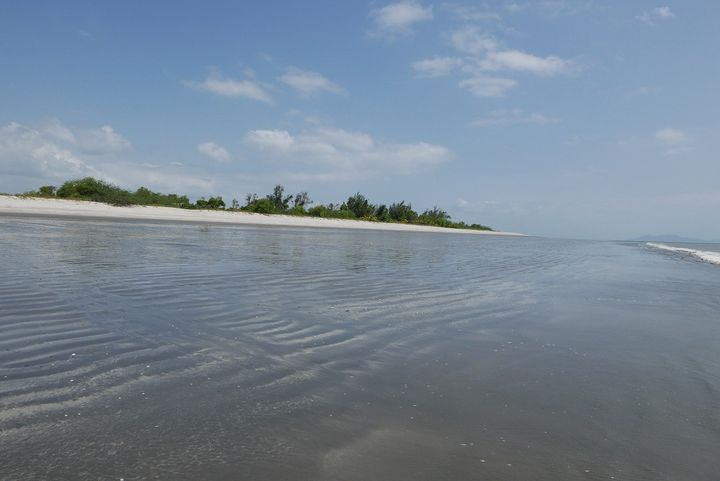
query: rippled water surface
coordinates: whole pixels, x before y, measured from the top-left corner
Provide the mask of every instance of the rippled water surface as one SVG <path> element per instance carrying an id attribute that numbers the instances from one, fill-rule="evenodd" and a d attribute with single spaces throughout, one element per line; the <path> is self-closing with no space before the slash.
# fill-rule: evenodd
<path id="1" fill-rule="evenodd" d="M 720 472 L 720 267 L 638 244 L 419 233 L 219 227 L 8 218 L 0 219 L 0 480 L 393 480 L 713 480 Z"/>

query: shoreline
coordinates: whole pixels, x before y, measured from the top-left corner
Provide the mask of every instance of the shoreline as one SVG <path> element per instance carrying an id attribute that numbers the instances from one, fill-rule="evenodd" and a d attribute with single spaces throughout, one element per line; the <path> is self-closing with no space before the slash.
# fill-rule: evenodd
<path id="1" fill-rule="evenodd" d="M 322 228 L 416 232 L 426 232 L 505 236 L 526 236 L 519 233 L 446 228 L 442 227 L 407 224 L 374 222 L 359 220 L 293 216 L 278 214 L 260 214 L 247 212 L 185 209 L 153 206 L 114 206 L 98 202 L 75 200 L 0 195 L 0 216 L 33 216 L 67 218 L 78 220 L 106 220 L 159 222 L 204 223 L 232 225 Z"/>

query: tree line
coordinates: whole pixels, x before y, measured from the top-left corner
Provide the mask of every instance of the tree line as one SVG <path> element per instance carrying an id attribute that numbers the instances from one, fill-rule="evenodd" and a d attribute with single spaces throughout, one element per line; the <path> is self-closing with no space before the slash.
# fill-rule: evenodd
<path id="1" fill-rule="evenodd" d="M 282 185 L 276 185 L 271 193 L 264 196 L 256 194 L 247 194 L 242 205 L 234 198 L 228 207 L 221 196 L 201 198 L 192 203 L 186 195 L 158 193 L 144 187 L 129 191 L 102 180 L 86 176 L 86 178 L 67 181 L 59 187 L 48 185 L 42 186 L 36 191 L 27 192 L 22 195 L 39 197 L 84 200 L 107 203 L 118 206 L 140 205 L 174 207 L 188 209 L 201 209 L 241 211 L 265 214 L 279 214 L 344 219 L 355 219 L 378 222 L 389 222 L 481 230 L 492 230 L 489 226 L 453 221 L 447 212 L 437 207 L 419 213 L 413 209 L 410 202 L 401 201 L 390 204 L 372 204 L 364 195 L 359 192 L 347 198 L 344 202 L 314 205 L 307 192 L 300 192 L 295 195 L 287 193 Z"/>

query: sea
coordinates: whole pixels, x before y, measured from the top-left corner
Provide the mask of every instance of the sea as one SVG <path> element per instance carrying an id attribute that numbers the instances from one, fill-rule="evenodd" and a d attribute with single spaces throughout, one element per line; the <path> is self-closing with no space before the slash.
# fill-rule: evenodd
<path id="1" fill-rule="evenodd" d="M 720 246 L 574 240 L 429 233 L 127 222 L 31 217 L 0 217 L 0 480 L 52 480 L 455 481 L 468 480 L 556 481 L 560 480 L 713 481 L 720 475 Z"/>

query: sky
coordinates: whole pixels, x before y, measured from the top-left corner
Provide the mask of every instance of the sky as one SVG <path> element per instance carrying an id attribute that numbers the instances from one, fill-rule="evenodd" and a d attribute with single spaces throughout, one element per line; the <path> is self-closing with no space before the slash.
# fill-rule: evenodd
<path id="1" fill-rule="evenodd" d="M 654 1 L 546 0 L 507 2 L 251 1 L 239 2 L 178 1 L 54 2 L 5 0 L 0 9 L 0 192 L 15 193 L 90 175 L 133 189 L 143 185 L 159 191 L 242 200 L 247 193 L 267 194 L 279 182 L 290 192 L 307 191 L 316 203 L 338 202 L 359 191 L 377 204 L 409 200 L 418 211 L 438 205 L 456 219 L 486 224 L 499 229 L 556 237 L 618 239 L 655 233 L 720 240 L 720 3 L 714 0 Z"/>

